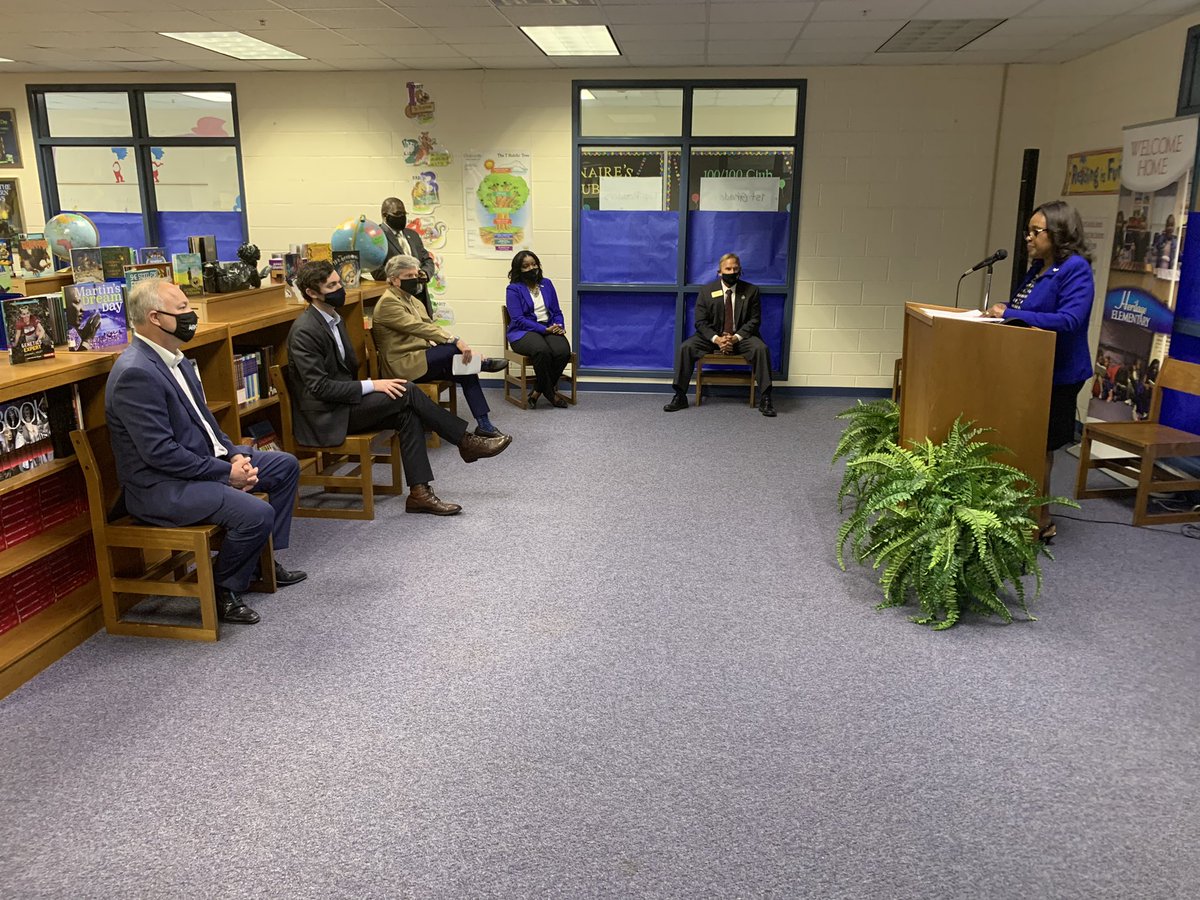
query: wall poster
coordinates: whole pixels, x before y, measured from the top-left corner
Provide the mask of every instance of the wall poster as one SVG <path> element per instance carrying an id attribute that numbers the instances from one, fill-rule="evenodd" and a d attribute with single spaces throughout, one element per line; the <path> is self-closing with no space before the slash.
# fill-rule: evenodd
<path id="1" fill-rule="evenodd" d="M 531 221 L 532 196 L 531 151 L 494 150 L 487 152 L 468 152 L 463 154 L 463 177 L 466 250 L 468 256 L 493 259 L 510 257 L 517 251 L 529 248 L 533 240 Z"/>

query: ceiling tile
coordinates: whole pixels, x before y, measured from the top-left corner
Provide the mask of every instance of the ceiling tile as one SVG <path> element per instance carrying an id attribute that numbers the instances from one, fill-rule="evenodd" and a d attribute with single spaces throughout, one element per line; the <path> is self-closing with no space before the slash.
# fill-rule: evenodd
<path id="1" fill-rule="evenodd" d="M 431 40 L 430 34 L 423 29 L 414 27 L 410 28 L 361 29 L 338 29 L 334 32 L 350 41 L 370 46 L 384 46 L 403 50 L 407 53 L 418 49 L 421 45 L 432 44 L 436 46 L 445 46 Z"/>
<path id="2" fill-rule="evenodd" d="M 869 65 L 897 66 L 920 65 L 932 65 L 948 63 L 952 61 L 953 53 L 947 52 L 943 53 L 876 53 L 866 58 L 864 62 Z"/>
<path id="3" fill-rule="evenodd" d="M 908 16 L 913 19 L 1007 18 L 1017 15 L 1030 6 L 1033 0 L 930 0 L 918 11 Z"/>
<path id="4" fill-rule="evenodd" d="M 224 30 L 211 19 L 193 12 L 164 10 L 166 11 L 122 12 L 108 14 L 107 18 L 115 23 L 121 23 L 123 28 L 131 28 L 156 32 L 179 32 Z"/>
<path id="5" fill-rule="evenodd" d="M 274 45 L 306 56 L 319 55 L 321 49 L 331 46 L 347 46 L 357 44 L 334 31 L 305 29 L 306 30 L 248 30 L 243 33 Z"/>
<path id="6" fill-rule="evenodd" d="M 533 60 L 547 58 L 545 54 L 534 45 L 531 41 L 525 40 L 523 44 L 514 42 L 504 47 L 499 47 L 493 43 L 455 42 L 449 46 L 462 55 L 471 58 L 487 57 L 493 59 L 501 55 L 507 55 L 514 59 L 522 59 Z"/>
<path id="7" fill-rule="evenodd" d="M 217 30 L 275 29 L 288 30 L 316 29 L 326 27 L 306 16 L 273 7 L 268 9 L 263 8 L 220 10 L 205 9 L 205 15 L 221 27 Z"/>
<path id="8" fill-rule="evenodd" d="M 636 25 L 628 25 L 612 26 L 611 32 L 615 40 L 622 45 L 629 41 L 644 41 L 652 37 L 665 48 L 681 40 L 703 40 L 709 35 L 709 27 L 703 24 L 681 23 L 672 26 L 669 33 L 660 38 L 655 35 L 651 35 L 644 26 Z"/>
<path id="9" fill-rule="evenodd" d="M 707 49 L 710 57 L 715 53 L 725 56 L 744 56 L 751 61 L 758 52 L 772 53 L 790 51 L 793 42 L 789 40 L 765 40 L 751 41 L 715 40 L 711 38 L 707 43 Z"/>
<path id="10" fill-rule="evenodd" d="M 955 53 L 953 59 L 954 64 L 977 65 L 985 65 L 1010 64 L 1036 60 L 1029 60 L 1031 56 L 1036 56 L 1040 51 L 1027 52 L 1018 50 L 974 50 L 969 47 Z"/>
<path id="11" fill-rule="evenodd" d="M 966 46 L 974 50 L 1016 50 L 1035 51 L 1049 47 L 1061 42 L 1064 38 L 1060 35 L 1052 33 L 1010 34 L 1001 31 L 997 28 L 983 35 Z"/>
<path id="12" fill-rule="evenodd" d="M 875 21 L 849 22 L 826 21 L 822 22 L 809 22 L 801 33 L 801 37 L 805 39 L 838 38 L 868 38 L 877 39 L 881 43 L 887 40 L 906 24 L 906 20 L 879 20 Z"/>
<path id="13" fill-rule="evenodd" d="M 467 12 L 460 8 L 448 7 L 436 2 L 432 2 L 419 6 L 397 10 L 401 14 L 415 24 L 422 26 L 454 26 L 463 24 L 466 19 L 472 27 L 510 27 L 512 22 L 490 5 L 486 8 Z M 591 25 L 600 20 L 595 8 L 590 7 Z"/>
<path id="14" fill-rule="evenodd" d="M 1019 18 L 1009 19 L 992 30 L 1008 35 L 1029 34 L 1049 32 L 1061 35 L 1071 35 L 1080 33 L 1090 28 L 1113 21 L 1109 16 L 1076 16 L 1072 17 Z"/>
<path id="15" fill-rule="evenodd" d="M 434 38 L 442 42 L 451 43 L 467 42 L 474 43 L 493 43 L 500 46 L 513 41 L 515 37 L 523 34 L 510 27 L 506 28 L 494 27 L 477 27 L 469 26 L 452 28 L 436 27 L 427 29 Z"/>
<path id="16" fill-rule="evenodd" d="M 474 61 L 483 69 L 512 69 L 535 68 L 555 68 L 555 63 L 551 58 L 543 56 L 541 61 L 516 60 L 502 56 L 498 57 L 473 57 Z"/>
<path id="17" fill-rule="evenodd" d="M 706 46 L 706 42 L 702 40 L 684 40 L 665 43 L 660 40 L 647 39 L 634 41 L 623 41 L 620 46 L 622 52 L 636 53 L 642 56 L 650 54 L 669 55 L 679 57 L 693 57 L 698 63 L 703 61 Z"/>
<path id="18" fill-rule="evenodd" d="M 1144 6 L 1138 8 L 1138 14 L 1156 15 L 1160 14 L 1178 16 L 1184 13 L 1194 11 L 1200 7 L 1200 3 L 1195 0 L 1152 0 Z"/>
<path id="19" fill-rule="evenodd" d="M 786 61 L 788 65 L 809 66 L 835 66 L 860 64 L 867 55 L 858 53 L 818 52 L 812 52 L 799 55 L 791 55 Z"/>
<path id="20" fill-rule="evenodd" d="M 402 61 L 434 59 L 445 57 L 452 59 L 462 55 L 449 45 L 443 44 L 418 44 L 416 45 L 393 48 L 388 52 L 391 57 Z"/>
<path id="21" fill-rule="evenodd" d="M 713 41 L 736 40 L 749 40 L 784 39 L 791 40 L 800 34 L 803 22 L 786 22 L 772 23 L 757 22 L 755 23 L 733 23 L 722 25 L 710 25 L 708 29 L 708 38 Z"/>
<path id="22" fill-rule="evenodd" d="M 753 22 L 805 22 L 818 4 L 810 2 L 760 2 L 749 0 L 735 5 L 714 5 L 709 8 L 709 21 L 714 24 L 723 24 Z"/>
<path id="23" fill-rule="evenodd" d="M 1076 15 L 1116 15 L 1129 13 L 1137 6 L 1142 5 L 1132 3 L 1128 0 L 1041 0 L 1022 13 L 1022 17 L 1060 17 Z"/>
<path id="24" fill-rule="evenodd" d="M 811 17 L 812 22 L 836 21 L 853 22 L 868 22 L 880 20 L 907 20 L 925 4 L 926 0 L 888 0 L 884 3 L 870 3 L 865 0 L 823 0 L 817 6 Z M 964 17 L 959 13 L 956 18 Z"/>
<path id="25" fill-rule="evenodd" d="M 382 4 L 373 0 L 271 0 L 274 4 L 287 9 L 305 12 L 312 11 L 324 11 L 354 9 L 379 9 Z"/>
<path id="26" fill-rule="evenodd" d="M 819 40 L 809 40 L 801 38 L 793 43 L 793 53 L 823 53 L 873 53 L 878 47 L 880 42 L 876 39 L 861 39 L 843 38 Z"/>
<path id="27" fill-rule="evenodd" d="M 309 19 L 331 28 L 347 29 L 354 28 L 385 28 L 408 27 L 416 24 L 391 8 L 376 7 L 372 9 L 314 10 L 304 13 Z"/>
<path id="28" fill-rule="evenodd" d="M 657 3 L 651 6 L 619 5 L 615 7 L 605 2 L 604 13 L 609 23 L 618 24 L 697 23 L 706 22 L 706 9 L 703 3 Z"/>

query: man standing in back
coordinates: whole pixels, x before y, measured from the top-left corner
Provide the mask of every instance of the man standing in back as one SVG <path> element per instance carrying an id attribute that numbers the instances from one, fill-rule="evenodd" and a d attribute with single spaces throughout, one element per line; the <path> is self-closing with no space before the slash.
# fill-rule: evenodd
<path id="1" fill-rule="evenodd" d="M 686 395 L 697 361 L 706 354 L 717 353 L 741 357 L 752 366 L 760 397 L 759 410 L 766 417 L 776 417 L 771 396 L 771 371 L 769 351 L 759 335 L 761 320 L 761 301 L 758 287 L 741 279 L 740 257 L 733 253 L 727 253 L 719 260 L 718 279 L 703 286 L 698 295 L 695 308 L 695 333 L 681 343 L 677 351 L 673 399 L 664 406 L 664 411 L 673 412 L 687 408 L 688 402 Z"/>
<path id="2" fill-rule="evenodd" d="M 387 259 L 400 255 L 416 258 L 419 263 L 414 290 L 409 292 L 423 304 L 429 317 L 433 320 L 433 307 L 427 285 L 436 272 L 436 266 L 431 254 L 427 251 L 419 234 L 413 229 L 407 228 L 407 217 L 405 204 L 399 198 L 389 197 L 381 203 L 382 229 L 387 239 L 388 247 L 386 261 L 370 273 L 374 281 L 387 281 L 385 266 Z"/>

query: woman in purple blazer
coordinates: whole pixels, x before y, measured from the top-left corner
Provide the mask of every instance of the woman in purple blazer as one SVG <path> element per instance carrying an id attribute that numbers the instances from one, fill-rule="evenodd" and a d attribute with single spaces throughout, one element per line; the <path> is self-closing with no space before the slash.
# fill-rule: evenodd
<path id="1" fill-rule="evenodd" d="M 540 261 L 534 252 L 519 251 L 513 258 L 505 301 L 511 320 L 506 336 L 512 350 L 532 358 L 537 388 L 529 394 L 528 408 L 535 408 L 539 398 L 543 396 L 555 407 L 566 408 L 569 403 L 557 393 L 556 386 L 571 356 L 570 344 L 565 336 L 564 319 L 553 284 L 543 276 Z"/>
<path id="2" fill-rule="evenodd" d="M 1009 303 L 993 305 L 984 315 L 1018 321 L 1056 333 L 1056 339 L 1047 444 L 1047 455 L 1042 494 L 1049 495 L 1050 474 L 1054 452 L 1074 439 L 1077 395 L 1094 371 L 1088 344 L 1088 328 L 1095 290 L 1090 254 L 1079 212 L 1063 201 L 1052 201 L 1036 208 L 1029 220 L 1026 238 L 1031 265 L 1020 288 Z M 1039 539 L 1050 541 L 1057 532 L 1046 506 L 1039 508 Z"/>

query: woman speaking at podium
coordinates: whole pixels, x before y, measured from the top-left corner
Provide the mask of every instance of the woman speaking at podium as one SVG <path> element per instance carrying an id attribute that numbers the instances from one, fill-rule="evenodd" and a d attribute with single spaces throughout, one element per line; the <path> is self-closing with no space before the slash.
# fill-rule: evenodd
<path id="1" fill-rule="evenodd" d="M 1047 443 L 1047 454 L 1042 493 L 1049 496 L 1050 476 L 1054 451 L 1073 441 L 1078 393 L 1094 371 L 1088 347 L 1088 327 L 1095 290 L 1090 255 L 1079 211 L 1063 201 L 1051 201 L 1036 208 L 1030 218 L 1025 238 L 1031 265 L 1021 285 L 1008 304 L 996 304 L 984 313 L 988 317 L 1019 321 L 1055 333 L 1056 338 Z M 1039 507 L 1039 539 L 1048 542 L 1057 533 L 1047 506 Z"/>

